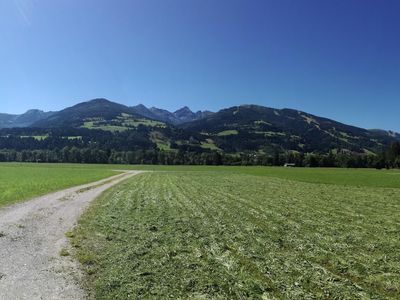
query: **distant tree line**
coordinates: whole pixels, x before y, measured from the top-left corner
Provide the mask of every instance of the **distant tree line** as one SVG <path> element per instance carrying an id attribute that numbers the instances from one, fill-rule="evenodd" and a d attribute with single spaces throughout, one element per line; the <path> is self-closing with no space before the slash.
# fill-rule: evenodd
<path id="1" fill-rule="evenodd" d="M 393 143 L 386 151 L 382 151 L 378 154 L 360 154 L 348 151 L 332 151 L 327 154 L 315 153 L 304 153 L 292 151 L 283 151 L 278 148 L 265 149 L 266 155 L 255 150 L 243 150 L 234 154 L 202 148 L 198 137 L 187 132 L 169 127 L 163 129 L 163 135 L 171 138 L 171 151 L 161 151 L 149 137 L 152 133 L 152 129 L 145 126 L 139 126 L 134 130 L 113 133 L 105 131 L 80 128 L 64 128 L 42 129 L 27 128 L 5 129 L 0 129 L 0 162 L 51 162 L 74 163 L 99 163 L 132 164 L 189 165 L 252 165 L 281 166 L 287 163 L 292 163 L 299 167 L 337 167 L 360 168 L 400 168 L 400 142 Z M 188 141 L 188 144 L 179 144 L 174 141 Z"/>
<path id="2" fill-rule="evenodd" d="M 139 164 L 178 165 L 246 165 L 281 166 L 286 163 L 290 163 L 294 164 L 298 167 L 332 167 L 355 168 L 400 168 L 400 142 L 396 142 L 387 150 L 377 155 L 373 154 L 358 154 L 347 152 L 323 154 L 309 153 L 277 152 L 272 155 L 256 153 L 251 153 L 229 154 L 211 150 L 200 152 L 179 150 L 177 151 L 165 151 L 157 149 L 138 149 L 130 151 L 121 151 L 110 149 L 105 150 L 97 147 L 85 148 L 79 148 L 75 146 L 67 146 L 60 149 L 56 148 L 51 150 L 46 149 L 32 150 L 30 149 L 26 150 L 4 149 L 0 150 L 0 162 L 34 162 L 65 163 L 86 163 Z"/>

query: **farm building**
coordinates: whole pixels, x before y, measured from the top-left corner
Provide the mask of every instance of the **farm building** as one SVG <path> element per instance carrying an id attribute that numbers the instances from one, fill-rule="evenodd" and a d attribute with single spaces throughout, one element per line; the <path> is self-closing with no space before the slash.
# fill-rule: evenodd
<path id="1" fill-rule="evenodd" d="M 285 162 L 284 167 L 294 167 L 297 166 L 293 163 L 286 163 Z"/>

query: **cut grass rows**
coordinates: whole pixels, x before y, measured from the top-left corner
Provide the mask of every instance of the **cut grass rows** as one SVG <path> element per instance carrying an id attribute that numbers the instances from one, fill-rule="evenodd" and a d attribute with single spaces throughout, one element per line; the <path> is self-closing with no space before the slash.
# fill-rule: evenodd
<path id="1" fill-rule="evenodd" d="M 273 177 L 294 180 L 304 182 L 329 184 L 351 186 L 374 187 L 400 188 L 400 170 L 355 169 L 337 168 L 292 168 L 272 167 L 250 166 L 170 166 L 148 165 L 137 165 L 133 167 L 138 170 L 166 171 L 215 172 L 225 172 L 258 176 Z"/>
<path id="2" fill-rule="evenodd" d="M 245 174 L 221 172 L 160 172 L 142 174 L 105 193 L 91 208 L 82 219 L 72 238 L 78 258 L 87 272 L 87 288 L 96 299 L 163 298 L 180 299 L 245 299 L 353 298 L 397 299 L 400 293 L 399 221 L 400 196 L 397 189 L 371 188 L 305 183 Z"/>

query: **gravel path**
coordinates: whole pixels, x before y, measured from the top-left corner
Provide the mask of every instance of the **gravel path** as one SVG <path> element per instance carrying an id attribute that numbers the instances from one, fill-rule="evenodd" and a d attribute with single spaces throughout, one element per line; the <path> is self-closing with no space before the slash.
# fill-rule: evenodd
<path id="1" fill-rule="evenodd" d="M 84 299 L 85 295 L 77 283 L 81 277 L 77 263 L 68 256 L 60 256 L 60 250 L 70 247 L 65 233 L 72 229 L 79 217 L 92 201 L 103 192 L 114 185 L 141 172 L 130 171 L 94 183 L 83 185 L 36 198 L 30 201 L 0 209 L 0 299 L 27 299 L 31 300 L 40 299 Z"/>

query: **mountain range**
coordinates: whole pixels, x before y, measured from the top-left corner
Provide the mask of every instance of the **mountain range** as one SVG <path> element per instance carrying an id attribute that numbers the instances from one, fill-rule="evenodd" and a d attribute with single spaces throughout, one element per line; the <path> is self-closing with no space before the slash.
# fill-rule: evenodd
<path id="1" fill-rule="evenodd" d="M 32 109 L 30 110 L 29 110 L 25 113 L 20 115 L 8 114 L 0 113 L 0 128 L 24 127 L 28 127 L 32 125 L 34 123 L 47 118 L 54 114 L 53 112 L 45 112 L 41 110 L 36 109 Z"/>
<path id="2" fill-rule="evenodd" d="M 132 108 L 136 113 L 146 117 L 152 119 L 176 125 L 200 119 L 213 114 L 212 112 L 208 111 L 200 111 L 194 112 L 190 110 L 187 106 L 185 106 L 178 110 L 174 112 L 170 112 L 166 110 L 154 107 L 148 108 L 142 104 L 132 107 Z"/>
<path id="3" fill-rule="evenodd" d="M 111 119 L 116 117 L 122 113 L 126 113 L 139 118 L 146 118 L 160 121 L 174 125 L 178 125 L 184 123 L 200 119 L 212 114 L 210 111 L 201 111 L 193 112 L 186 105 L 174 112 L 154 107 L 148 108 L 142 104 L 131 107 L 109 101 L 105 99 L 96 99 L 86 102 L 80 103 L 72 107 L 67 108 L 58 112 L 46 112 L 36 109 L 31 109 L 21 115 L 0 113 L 0 128 L 36 127 L 45 127 L 64 126 L 88 118 L 103 117 L 101 118 Z"/>
<path id="4" fill-rule="evenodd" d="M 57 112 L 44 112 L 40 110 L 31 110 L 21 115 L 0 114 L 0 125 L 4 137 L 8 128 L 34 128 L 37 136 L 39 131 L 47 132 L 53 128 L 63 128 L 88 129 L 114 133 L 145 128 L 148 142 L 163 150 L 172 150 L 176 149 L 187 150 L 222 151 L 228 153 L 256 152 L 269 153 L 276 151 L 293 151 L 305 153 L 313 152 L 326 153 L 330 151 L 347 151 L 359 153 L 377 153 L 395 141 L 400 141 L 400 134 L 391 131 L 379 130 L 369 130 L 349 125 L 293 109 L 277 109 L 254 105 L 244 105 L 227 108 L 214 113 L 209 111 L 203 111 L 193 112 L 186 106 L 174 112 L 153 107 L 149 108 L 141 104 L 131 107 L 120 104 L 104 99 L 96 99 L 80 103 Z"/>

